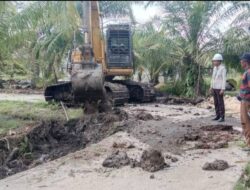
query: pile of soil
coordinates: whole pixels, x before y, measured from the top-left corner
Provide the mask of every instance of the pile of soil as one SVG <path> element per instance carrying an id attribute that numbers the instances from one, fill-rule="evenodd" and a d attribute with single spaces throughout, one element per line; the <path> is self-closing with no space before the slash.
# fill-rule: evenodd
<path id="1" fill-rule="evenodd" d="M 184 135 L 184 140 L 187 141 L 196 141 L 195 146 L 195 148 L 200 149 L 214 149 L 225 148 L 228 146 L 228 142 L 232 141 L 235 137 L 237 135 L 241 132 L 234 130 L 233 131 L 233 126 L 229 125 L 209 125 L 207 126 L 203 126 L 199 129 L 197 130 L 191 129 L 189 130 L 191 131 Z"/>
<path id="2" fill-rule="evenodd" d="M 207 162 L 207 164 L 206 162 L 202 168 L 204 170 L 224 170 L 230 167 L 229 166 L 229 165 L 226 161 L 222 160 L 215 160 L 214 162 L 210 163 Z"/>
<path id="3" fill-rule="evenodd" d="M 143 151 L 141 158 L 139 162 L 135 160 L 128 157 L 126 153 L 127 152 L 117 150 L 110 155 L 104 160 L 102 165 L 105 167 L 118 168 L 122 167 L 123 166 L 130 165 L 132 169 L 133 168 L 136 167 L 140 167 L 144 170 L 150 172 L 155 172 L 169 166 L 165 163 L 164 158 L 161 152 L 157 150 L 151 149 L 149 150 L 147 150 Z"/>
<path id="4" fill-rule="evenodd" d="M 146 113 L 142 111 L 143 112 L 138 113 L 136 116 L 137 119 L 145 121 L 149 120 L 153 120 L 154 118 L 150 113 Z"/>
<path id="5" fill-rule="evenodd" d="M 140 162 L 140 166 L 143 170 L 151 172 L 154 172 L 162 169 L 167 166 L 167 165 L 164 160 L 164 158 L 161 152 L 157 150 L 152 149 L 150 150 L 145 150 L 142 154 Z"/>
<path id="6" fill-rule="evenodd" d="M 109 156 L 105 159 L 102 165 L 105 167 L 115 168 L 119 168 L 123 166 L 129 165 L 130 164 L 130 160 L 129 157 L 128 157 L 126 152 L 117 150 L 117 151 L 114 152 Z"/>
<path id="7" fill-rule="evenodd" d="M 86 147 L 89 144 L 96 143 L 120 130 L 125 130 L 127 125 L 123 122 L 128 119 L 127 113 L 118 109 L 116 109 L 109 113 L 94 114 L 85 116 L 81 119 L 64 122 L 56 120 L 47 121 L 43 121 L 25 135 L 17 137 L 8 137 L 0 139 L 0 179 L 1 179 L 14 174 L 33 167 L 44 162 L 58 158 L 67 154 Z"/>

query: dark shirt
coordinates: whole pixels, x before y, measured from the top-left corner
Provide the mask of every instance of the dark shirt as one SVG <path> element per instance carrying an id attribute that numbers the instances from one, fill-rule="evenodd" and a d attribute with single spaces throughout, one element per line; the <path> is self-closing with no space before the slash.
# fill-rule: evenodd
<path id="1" fill-rule="evenodd" d="M 250 69 L 249 69 L 245 71 L 242 76 L 242 82 L 240 86 L 240 96 L 242 99 L 243 100 L 250 101 Z"/>

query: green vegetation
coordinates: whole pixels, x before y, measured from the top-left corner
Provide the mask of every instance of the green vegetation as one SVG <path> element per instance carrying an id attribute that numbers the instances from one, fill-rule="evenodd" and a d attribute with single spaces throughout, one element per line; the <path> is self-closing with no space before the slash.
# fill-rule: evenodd
<path id="1" fill-rule="evenodd" d="M 17 101 L 0 101 L 0 134 L 6 133 L 9 129 L 11 129 L 28 126 L 40 121 L 43 120 L 49 120 L 53 119 L 62 120 L 66 120 L 66 117 L 62 108 L 61 105 L 54 104 L 49 104 L 45 102 L 33 103 Z M 78 118 L 82 116 L 83 112 L 79 107 L 79 109 L 71 108 L 67 108 L 67 112 L 69 117 L 69 119 Z"/>
<path id="2" fill-rule="evenodd" d="M 250 189 L 250 163 L 248 163 L 241 177 L 238 181 L 234 188 L 234 190 L 246 190 Z"/>
<path id="3" fill-rule="evenodd" d="M 180 1 L 146 2 L 120 1 L 100 1 L 100 9 L 103 15 L 106 20 L 123 17 L 129 18 L 133 27 L 134 60 L 135 70 L 140 80 L 144 72 L 151 83 L 158 84 L 160 75 L 167 76 L 172 81 L 167 90 L 177 94 L 182 94 L 186 96 L 191 96 L 206 95 L 207 89 L 206 73 L 205 70 L 212 67 L 211 63 L 211 59 L 214 53 L 222 53 L 225 59 L 225 63 L 231 72 L 236 73 L 240 71 L 239 57 L 244 51 L 248 51 L 250 46 L 248 26 L 250 16 L 249 11 L 250 7 L 249 2 L 196 1 L 188 2 Z M 18 12 L 14 2 L 10 1 L 4 1 L 0 3 L 0 46 L 1 50 L 0 55 L 0 75 L 2 79 L 10 79 L 14 78 L 31 79 L 33 87 L 42 87 L 55 82 L 60 78 L 64 77 L 69 51 L 73 46 L 74 33 L 78 44 L 83 43 L 83 36 L 79 29 L 82 24 L 82 9 L 80 1 L 36 1 L 31 3 L 21 11 Z M 132 7 L 134 3 L 148 4 L 145 8 L 153 4 L 159 7 L 163 13 L 160 18 L 154 18 L 146 24 L 138 24 L 135 19 Z M 180 83 L 184 84 L 183 91 L 170 89 L 173 88 L 179 88 Z M 225 25 L 230 27 L 220 27 Z"/>

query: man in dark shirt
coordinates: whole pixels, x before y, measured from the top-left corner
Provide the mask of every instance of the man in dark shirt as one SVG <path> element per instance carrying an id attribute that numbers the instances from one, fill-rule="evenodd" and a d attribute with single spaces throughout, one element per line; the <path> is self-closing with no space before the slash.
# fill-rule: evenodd
<path id="1" fill-rule="evenodd" d="M 248 113 L 250 110 L 250 53 L 246 53 L 240 58 L 240 62 L 242 67 L 245 71 L 242 76 L 242 80 L 240 88 L 240 93 L 238 98 L 241 102 L 241 107 L 240 111 L 242 128 L 243 128 L 243 133 L 245 137 L 247 146 L 248 147 L 243 150 L 247 150 L 250 151 L 250 117 Z"/>

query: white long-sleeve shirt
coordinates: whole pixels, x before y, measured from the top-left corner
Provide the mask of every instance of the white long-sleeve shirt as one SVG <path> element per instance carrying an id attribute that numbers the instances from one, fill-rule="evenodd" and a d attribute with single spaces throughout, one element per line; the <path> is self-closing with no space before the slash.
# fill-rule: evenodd
<path id="1" fill-rule="evenodd" d="M 222 64 L 221 64 L 217 67 L 216 65 L 213 69 L 213 73 L 212 76 L 211 85 L 210 87 L 214 89 L 216 89 L 225 90 L 226 84 L 226 69 L 224 65 Z"/>

